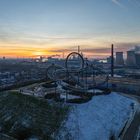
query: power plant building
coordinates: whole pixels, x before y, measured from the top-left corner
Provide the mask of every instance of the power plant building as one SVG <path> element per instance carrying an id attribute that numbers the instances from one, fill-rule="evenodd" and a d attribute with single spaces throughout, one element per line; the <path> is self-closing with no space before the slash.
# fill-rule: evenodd
<path id="1" fill-rule="evenodd" d="M 135 52 L 140 52 L 140 46 L 135 46 Z"/>
<path id="2" fill-rule="evenodd" d="M 136 65 L 140 67 L 140 51 L 139 53 L 135 53 L 136 61 Z"/>
<path id="3" fill-rule="evenodd" d="M 127 51 L 127 65 L 130 66 L 136 66 L 136 60 L 135 51 L 131 50 L 129 51 Z"/>
<path id="4" fill-rule="evenodd" d="M 124 63 L 123 52 L 116 52 L 116 65 L 124 65 Z"/>

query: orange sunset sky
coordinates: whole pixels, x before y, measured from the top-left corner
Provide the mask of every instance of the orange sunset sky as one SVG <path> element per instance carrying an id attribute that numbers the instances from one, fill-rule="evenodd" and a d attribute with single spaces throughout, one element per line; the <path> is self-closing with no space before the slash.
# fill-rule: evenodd
<path id="1" fill-rule="evenodd" d="M 110 47 L 112 43 L 115 45 L 115 51 L 123 51 L 125 52 L 135 46 L 140 44 L 140 20 L 139 16 L 140 10 L 140 2 L 136 1 L 120 0 L 77 0 L 59 0 L 26 0 L 22 1 L 16 0 L 0 0 L 0 57 L 30 57 L 47 56 L 56 55 L 62 57 L 64 52 L 65 56 L 72 51 L 77 51 L 77 46 L 80 46 L 82 51 L 86 56 L 91 58 L 96 57 L 106 57 L 110 55 Z"/>

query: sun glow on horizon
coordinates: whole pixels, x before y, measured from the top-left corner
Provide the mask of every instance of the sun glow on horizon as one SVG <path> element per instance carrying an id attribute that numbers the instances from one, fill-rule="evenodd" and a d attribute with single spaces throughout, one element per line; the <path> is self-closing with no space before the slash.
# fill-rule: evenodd
<path id="1" fill-rule="evenodd" d="M 33 52 L 33 55 L 36 56 L 42 56 L 46 55 L 46 53 L 42 51 L 37 51 Z"/>
<path id="2" fill-rule="evenodd" d="M 1 0 L 0 3 L 0 57 L 28 57 L 26 58 L 32 57 L 34 58 L 40 56 L 46 57 L 51 56 L 58 56 L 62 57 L 65 52 L 65 56 L 69 53 L 73 51 L 77 51 L 77 46 L 81 46 L 82 52 L 87 56 L 107 57 L 110 53 L 110 47 L 112 43 L 115 47 L 115 51 L 122 51 L 126 52 L 126 50 L 130 49 L 136 45 L 140 45 L 140 20 L 139 16 L 140 10 L 139 5 L 134 2 L 132 7 L 132 2 L 125 0 L 119 3 L 124 4 L 124 8 L 117 3 L 112 0 L 107 1 L 89 0 L 83 1 L 79 0 L 75 1 L 69 1 L 63 0 L 61 1 L 55 0 L 55 2 L 51 0 L 38 0 L 40 1 L 28 0 L 21 1 L 15 0 L 14 1 L 8 0 Z"/>

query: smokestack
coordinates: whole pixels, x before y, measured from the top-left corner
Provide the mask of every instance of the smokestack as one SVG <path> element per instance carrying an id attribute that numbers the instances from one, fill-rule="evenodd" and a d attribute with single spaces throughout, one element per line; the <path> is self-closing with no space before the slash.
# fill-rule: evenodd
<path id="1" fill-rule="evenodd" d="M 114 77 L 114 45 L 112 43 L 111 50 L 111 77 Z"/>
<path id="2" fill-rule="evenodd" d="M 80 46 L 78 46 L 78 53 L 80 53 Z"/>
<path id="3" fill-rule="evenodd" d="M 65 55 L 64 52 L 62 54 L 64 60 Z"/>

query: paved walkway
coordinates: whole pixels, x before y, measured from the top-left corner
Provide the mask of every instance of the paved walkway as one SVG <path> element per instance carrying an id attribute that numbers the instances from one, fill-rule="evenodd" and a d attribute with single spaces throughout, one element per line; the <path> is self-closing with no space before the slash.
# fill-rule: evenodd
<path id="1" fill-rule="evenodd" d="M 136 135 L 138 130 L 140 126 L 140 107 L 136 112 L 136 113 L 132 122 L 130 126 L 127 130 L 125 134 L 122 139 L 123 140 L 135 140 Z M 133 99 L 139 102 L 140 103 L 140 97 L 139 96 L 131 95 L 123 94 L 123 95 Z M 139 108 L 140 106 L 139 104 Z"/>

